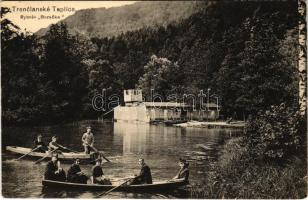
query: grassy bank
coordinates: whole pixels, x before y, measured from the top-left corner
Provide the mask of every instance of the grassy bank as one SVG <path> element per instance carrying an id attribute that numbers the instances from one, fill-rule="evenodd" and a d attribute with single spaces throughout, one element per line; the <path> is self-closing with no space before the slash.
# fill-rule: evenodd
<path id="1" fill-rule="evenodd" d="M 306 162 L 296 157 L 292 157 L 286 165 L 277 165 L 260 161 L 256 161 L 250 157 L 248 150 L 242 138 L 230 139 L 226 144 L 225 144 L 222 155 L 216 164 L 212 166 L 211 172 L 209 172 L 207 180 L 203 186 L 195 187 L 191 188 L 191 197 L 194 198 L 289 198 L 296 199 L 306 197 L 306 183 L 305 179 L 306 173 Z"/>

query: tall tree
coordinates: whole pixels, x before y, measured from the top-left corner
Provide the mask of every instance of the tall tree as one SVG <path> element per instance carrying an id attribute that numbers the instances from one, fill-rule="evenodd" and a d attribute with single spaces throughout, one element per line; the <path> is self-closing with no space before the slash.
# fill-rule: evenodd
<path id="1" fill-rule="evenodd" d="M 87 87 L 87 75 L 85 67 L 82 62 L 83 58 L 83 55 L 79 48 L 78 49 L 79 44 L 76 38 L 70 35 L 65 24 L 62 23 L 58 25 L 52 25 L 47 33 L 44 37 L 45 42 L 44 47 L 44 53 L 41 70 L 42 72 L 42 81 L 49 94 L 49 98 L 46 102 L 45 111 L 54 119 L 58 119 L 75 118 L 79 116 L 79 112 L 75 110 L 80 110 L 82 106 L 82 97 L 87 94 L 86 85 Z"/>
<path id="2" fill-rule="evenodd" d="M 30 123 L 36 120 L 39 120 L 41 112 L 39 108 L 40 103 L 37 97 L 38 93 L 38 87 L 39 83 L 38 76 L 39 57 L 36 51 L 38 47 L 36 37 L 26 33 L 22 33 L 19 28 L 10 21 L 8 19 L 2 18 L 1 23 L 1 39 L 2 49 L 1 53 L 2 59 L 2 65 L 1 69 L 2 75 L 1 82 L 2 80 L 2 115 L 4 124 L 23 124 Z M 1 16 L 3 16 L 10 11 L 6 8 L 1 8 Z"/>

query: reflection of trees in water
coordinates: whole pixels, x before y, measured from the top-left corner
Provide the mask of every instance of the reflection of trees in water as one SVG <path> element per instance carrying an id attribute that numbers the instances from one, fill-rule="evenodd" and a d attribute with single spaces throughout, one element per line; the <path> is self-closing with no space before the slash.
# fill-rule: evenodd
<path id="1" fill-rule="evenodd" d="M 116 122 L 114 125 L 114 132 L 115 136 L 120 135 L 123 137 L 123 154 L 143 154 L 147 155 L 152 154 L 160 155 L 169 154 L 180 154 L 185 150 L 193 148 L 197 144 L 203 143 L 210 146 L 223 143 L 224 139 L 229 136 L 226 130 L 212 129 L 197 129 L 191 128 L 185 129 L 181 128 L 171 127 L 141 123 Z"/>
<path id="2" fill-rule="evenodd" d="M 149 124 L 144 124 L 117 122 L 118 123 L 114 123 L 114 134 L 117 135 L 122 135 L 123 139 L 123 154 L 138 153 L 145 153 L 147 149 L 147 145 L 149 134 Z"/>

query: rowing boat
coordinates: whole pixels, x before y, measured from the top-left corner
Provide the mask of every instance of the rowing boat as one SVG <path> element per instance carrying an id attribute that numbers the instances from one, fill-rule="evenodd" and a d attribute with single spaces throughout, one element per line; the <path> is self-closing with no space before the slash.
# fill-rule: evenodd
<path id="1" fill-rule="evenodd" d="M 52 157 L 51 156 L 48 152 L 44 153 L 38 152 L 31 152 L 32 149 L 31 148 L 27 148 L 14 146 L 8 146 L 7 145 L 6 150 L 19 154 L 24 154 L 22 155 L 28 154 L 28 156 L 35 158 L 41 158 L 46 156 L 48 158 Z M 71 152 L 67 153 L 63 152 L 63 153 L 58 155 L 58 158 L 62 160 L 71 160 L 79 158 L 81 160 L 89 160 L 87 161 L 93 160 L 93 158 L 90 154 L 86 154 L 82 152 L 78 153 Z"/>
<path id="2" fill-rule="evenodd" d="M 155 182 L 152 184 L 130 185 L 126 185 L 116 188 L 115 191 L 150 191 L 156 190 L 163 191 L 170 191 L 176 189 L 180 187 L 188 184 L 188 182 L 182 179 L 179 179 L 175 180 L 171 180 L 167 181 Z M 49 180 L 44 180 L 43 179 L 42 184 L 45 188 L 52 188 L 71 189 L 75 189 L 88 191 L 91 190 L 101 190 L 99 191 L 109 190 L 113 188 L 117 187 L 117 185 L 110 185 L 88 184 L 84 184 L 76 183 L 64 182 Z"/>

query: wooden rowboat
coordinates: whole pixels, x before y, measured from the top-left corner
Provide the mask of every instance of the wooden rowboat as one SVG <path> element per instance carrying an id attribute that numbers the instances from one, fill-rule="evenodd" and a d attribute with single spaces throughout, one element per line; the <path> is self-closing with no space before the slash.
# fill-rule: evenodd
<path id="1" fill-rule="evenodd" d="M 188 184 L 188 182 L 182 179 L 181 179 L 176 180 L 164 181 L 159 182 L 155 182 L 152 184 L 147 184 L 123 186 L 116 188 L 115 191 L 139 191 L 137 192 L 146 191 L 170 191 L 176 189 L 180 187 Z M 46 188 L 52 188 L 69 189 L 86 190 L 84 191 L 93 190 L 98 190 L 100 191 L 109 190 L 113 188 L 117 187 L 117 185 L 110 185 L 88 184 L 84 184 L 65 182 L 56 181 L 48 180 L 43 180 L 42 183 L 45 189 Z"/>
<path id="2" fill-rule="evenodd" d="M 14 146 L 8 146 L 7 145 L 6 150 L 19 154 L 24 154 L 22 155 L 28 154 L 29 157 L 37 158 L 41 158 L 47 156 L 46 158 L 50 158 L 52 156 L 46 152 L 46 153 L 37 152 L 33 152 L 29 153 L 32 149 L 31 148 L 27 148 Z M 71 152 L 67 153 L 63 152 L 63 153 L 58 155 L 58 158 L 62 160 L 72 160 L 78 158 L 81 160 L 89 160 L 87 161 L 93 160 L 93 158 L 90 154 L 86 154 L 82 152 L 78 153 L 75 153 Z"/>

